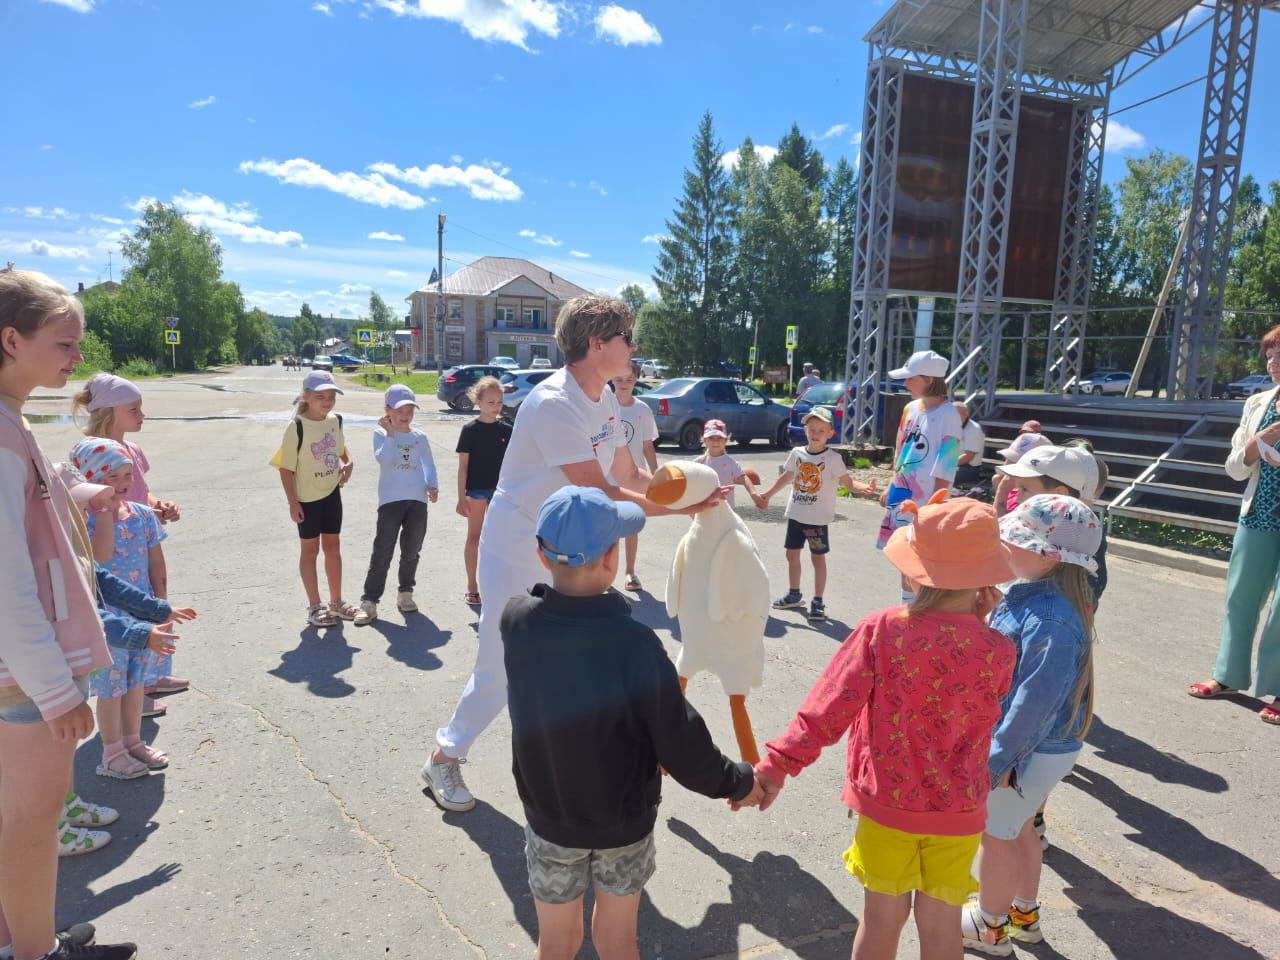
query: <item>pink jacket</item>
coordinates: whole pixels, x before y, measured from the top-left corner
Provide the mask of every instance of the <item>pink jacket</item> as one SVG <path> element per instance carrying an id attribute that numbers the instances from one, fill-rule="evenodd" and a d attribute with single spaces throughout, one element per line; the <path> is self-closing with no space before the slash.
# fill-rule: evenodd
<path id="1" fill-rule="evenodd" d="M 892 607 L 867 616 L 832 658 L 783 736 L 767 743 L 761 774 L 780 783 L 786 773 L 795 776 L 818 757 L 820 750 L 848 733 L 848 753 L 843 803 L 881 825 L 907 833 L 958 836 L 980 833 L 984 829 L 989 781 L 987 761 L 993 728 L 1000 717 L 1000 696 L 1009 689 L 1016 655 L 1012 642 L 970 614 L 929 612 L 908 616 L 905 607 Z"/>
<path id="2" fill-rule="evenodd" d="M 86 565 L 92 560 L 77 553 L 72 542 L 73 526 L 67 490 L 32 435 L 23 417 L 7 403 L 0 401 L 0 540 L 7 548 L 0 552 L 0 608 L 5 611 L 5 626 L 0 632 L 0 686 L 17 686 L 33 700 L 46 720 L 68 713 L 84 701 L 72 681 L 111 664 Z"/>

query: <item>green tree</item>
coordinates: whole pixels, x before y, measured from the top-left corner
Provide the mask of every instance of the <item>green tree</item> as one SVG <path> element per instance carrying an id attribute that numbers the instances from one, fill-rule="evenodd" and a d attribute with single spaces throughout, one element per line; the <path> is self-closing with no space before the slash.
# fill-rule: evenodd
<path id="1" fill-rule="evenodd" d="M 127 265 L 122 286 L 122 305 L 130 311 L 131 341 L 142 337 L 137 357 L 164 357 L 163 334 L 165 317 L 180 317 L 181 344 L 175 352 L 179 368 L 203 367 L 210 359 L 219 359 L 224 346 L 231 341 L 236 312 L 241 302 L 238 287 L 221 282 L 221 248 L 209 229 L 194 227 L 172 206 L 152 202 L 142 211 L 142 221 L 133 235 L 121 244 Z M 117 344 L 112 340 L 113 355 L 119 356 Z"/>
<path id="2" fill-rule="evenodd" d="M 317 351 L 315 347 L 321 336 L 321 330 L 320 317 L 312 311 L 308 304 L 304 301 L 300 308 L 298 316 L 294 319 L 291 331 L 291 342 L 294 353 L 299 356 L 314 356 Z"/>
<path id="3" fill-rule="evenodd" d="M 803 136 L 797 124 L 793 123 L 792 127 L 779 143 L 778 152 L 772 162 L 785 164 L 798 174 L 810 190 L 821 190 L 826 180 L 827 174 L 825 162 L 820 152 L 813 143 Z"/>
<path id="4" fill-rule="evenodd" d="M 1122 261 L 1132 264 L 1132 274 L 1129 284 L 1130 291 L 1149 303 L 1154 303 L 1174 255 L 1183 215 L 1189 204 L 1194 169 L 1188 159 L 1156 148 L 1143 157 L 1126 158 L 1127 173 L 1117 186 L 1118 212 L 1116 224 L 1118 255 Z"/>
<path id="5" fill-rule="evenodd" d="M 707 361 L 721 358 L 726 335 L 734 322 L 729 285 L 732 252 L 732 199 L 728 175 L 721 162 L 724 147 L 714 134 L 712 117 L 709 111 L 703 114 L 693 141 L 693 164 L 685 169 L 683 179 L 684 191 L 670 220 L 666 220 L 667 236 L 661 240 L 654 278 L 660 297 L 661 320 L 646 327 L 660 356 L 681 367 L 696 367 Z"/>
<path id="6" fill-rule="evenodd" d="M 648 301 L 643 288 L 638 284 L 633 283 L 625 285 L 620 291 L 618 295 L 632 310 L 634 314 L 638 317 L 642 309 Z"/>
<path id="7" fill-rule="evenodd" d="M 243 363 L 255 362 L 261 363 L 281 353 L 281 345 L 273 319 L 260 308 L 247 311 L 241 311 L 236 323 L 234 339 L 238 360 Z"/>

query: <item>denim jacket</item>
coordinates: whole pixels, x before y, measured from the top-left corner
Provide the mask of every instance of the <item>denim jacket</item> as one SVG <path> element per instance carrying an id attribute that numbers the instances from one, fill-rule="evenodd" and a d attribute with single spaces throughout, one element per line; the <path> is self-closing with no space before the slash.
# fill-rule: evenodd
<path id="1" fill-rule="evenodd" d="M 109 646 L 129 650 L 139 651 L 145 649 L 153 623 L 163 622 L 170 617 L 171 607 L 167 601 L 154 597 L 125 580 L 114 575 L 103 565 L 95 563 L 95 570 L 99 601 L 99 612 Z M 125 611 L 126 615 L 112 612 L 106 608 L 107 604 Z"/>
<path id="2" fill-rule="evenodd" d="M 1089 654 L 1089 640 L 1079 617 L 1069 601 L 1047 580 L 1014 583 L 994 610 L 989 623 L 1015 643 L 1017 657 L 1011 689 L 1001 700 L 1001 717 L 993 736 L 988 766 L 993 786 L 1010 770 L 1022 776 L 1033 753 L 1064 754 L 1079 750 L 1082 744 L 1076 736 L 1084 717 L 1071 707 L 1078 678 Z"/>

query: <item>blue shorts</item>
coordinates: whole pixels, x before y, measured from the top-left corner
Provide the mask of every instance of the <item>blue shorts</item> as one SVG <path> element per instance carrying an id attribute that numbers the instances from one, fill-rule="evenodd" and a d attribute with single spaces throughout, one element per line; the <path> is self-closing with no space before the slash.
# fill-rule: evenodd
<path id="1" fill-rule="evenodd" d="M 497 488 L 468 488 L 464 491 L 467 499 L 482 499 L 486 501 L 491 501 Z"/>
<path id="2" fill-rule="evenodd" d="M 29 725 L 45 721 L 34 701 L 28 698 L 15 703 L 0 707 L 0 722 L 18 725 Z M 83 698 L 87 701 L 89 697 L 89 676 L 73 677 L 73 682 Z"/>

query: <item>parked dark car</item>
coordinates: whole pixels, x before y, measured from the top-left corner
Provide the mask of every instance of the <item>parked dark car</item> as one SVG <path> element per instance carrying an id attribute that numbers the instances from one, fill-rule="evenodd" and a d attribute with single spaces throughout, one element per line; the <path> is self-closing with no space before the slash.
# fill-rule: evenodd
<path id="1" fill-rule="evenodd" d="M 697 378 L 687 377 L 665 381 L 639 398 L 653 410 L 659 433 L 659 441 L 675 442 L 685 451 L 701 449 L 703 425 L 711 418 L 724 421 L 732 440 L 745 444 L 754 439 L 763 439 L 780 447 L 789 447 L 788 422 L 789 408 L 772 400 L 745 382 L 726 378 Z"/>
<path id="2" fill-rule="evenodd" d="M 742 377 L 742 368 L 732 361 L 726 360 L 704 362 L 703 368 L 704 372 L 707 376 L 726 377 L 736 379 Z"/>
<path id="3" fill-rule="evenodd" d="M 471 364 L 451 367 L 443 372 L 438 383 L 436 397 L 453 409 L 459 411 L 469 411 L 474 405 L 466 392 L 483 376 L 493 376 L 500 379 L 511 371 L 502 367 L 485 364 Z"/>
<path id="4" fill-rule="evenodd" d="M 1245 376 L 1239 380 L 1227 384 L 1220 390 L 1220 397 L 1224 399 L 1240 399 L 1268 390 L 1275 385 L 1270 375 L 1264 373 Z"/>
<path id="5" fill-rule="evenodd" d="M 350 355 L 344 354 L 331 354 L 330 358 L 334 367 L 340 369 L 355 369 L 361 366 L 368 364 L 367 360 Z"/>
<path id="6" fill-rule="evenodd" d="M 843 381 L 831 381 L 814 385 L 792 404 L 788 428 L 791 445 L 796 446 L 806 443 L 802 417 L 815 406 L 825 406 L 832 415 L 834 434 L 832 442 L 840 442 L 842 437 L 843 415 L 840 406 L 841 395 L 847 391 Z M 881 393 L 908 393 L 902 380 L 881 378 Z M 885 413 L 881 404 L 881 419 Z M 851 393 L 848 401 L 853 402 Z"/>

